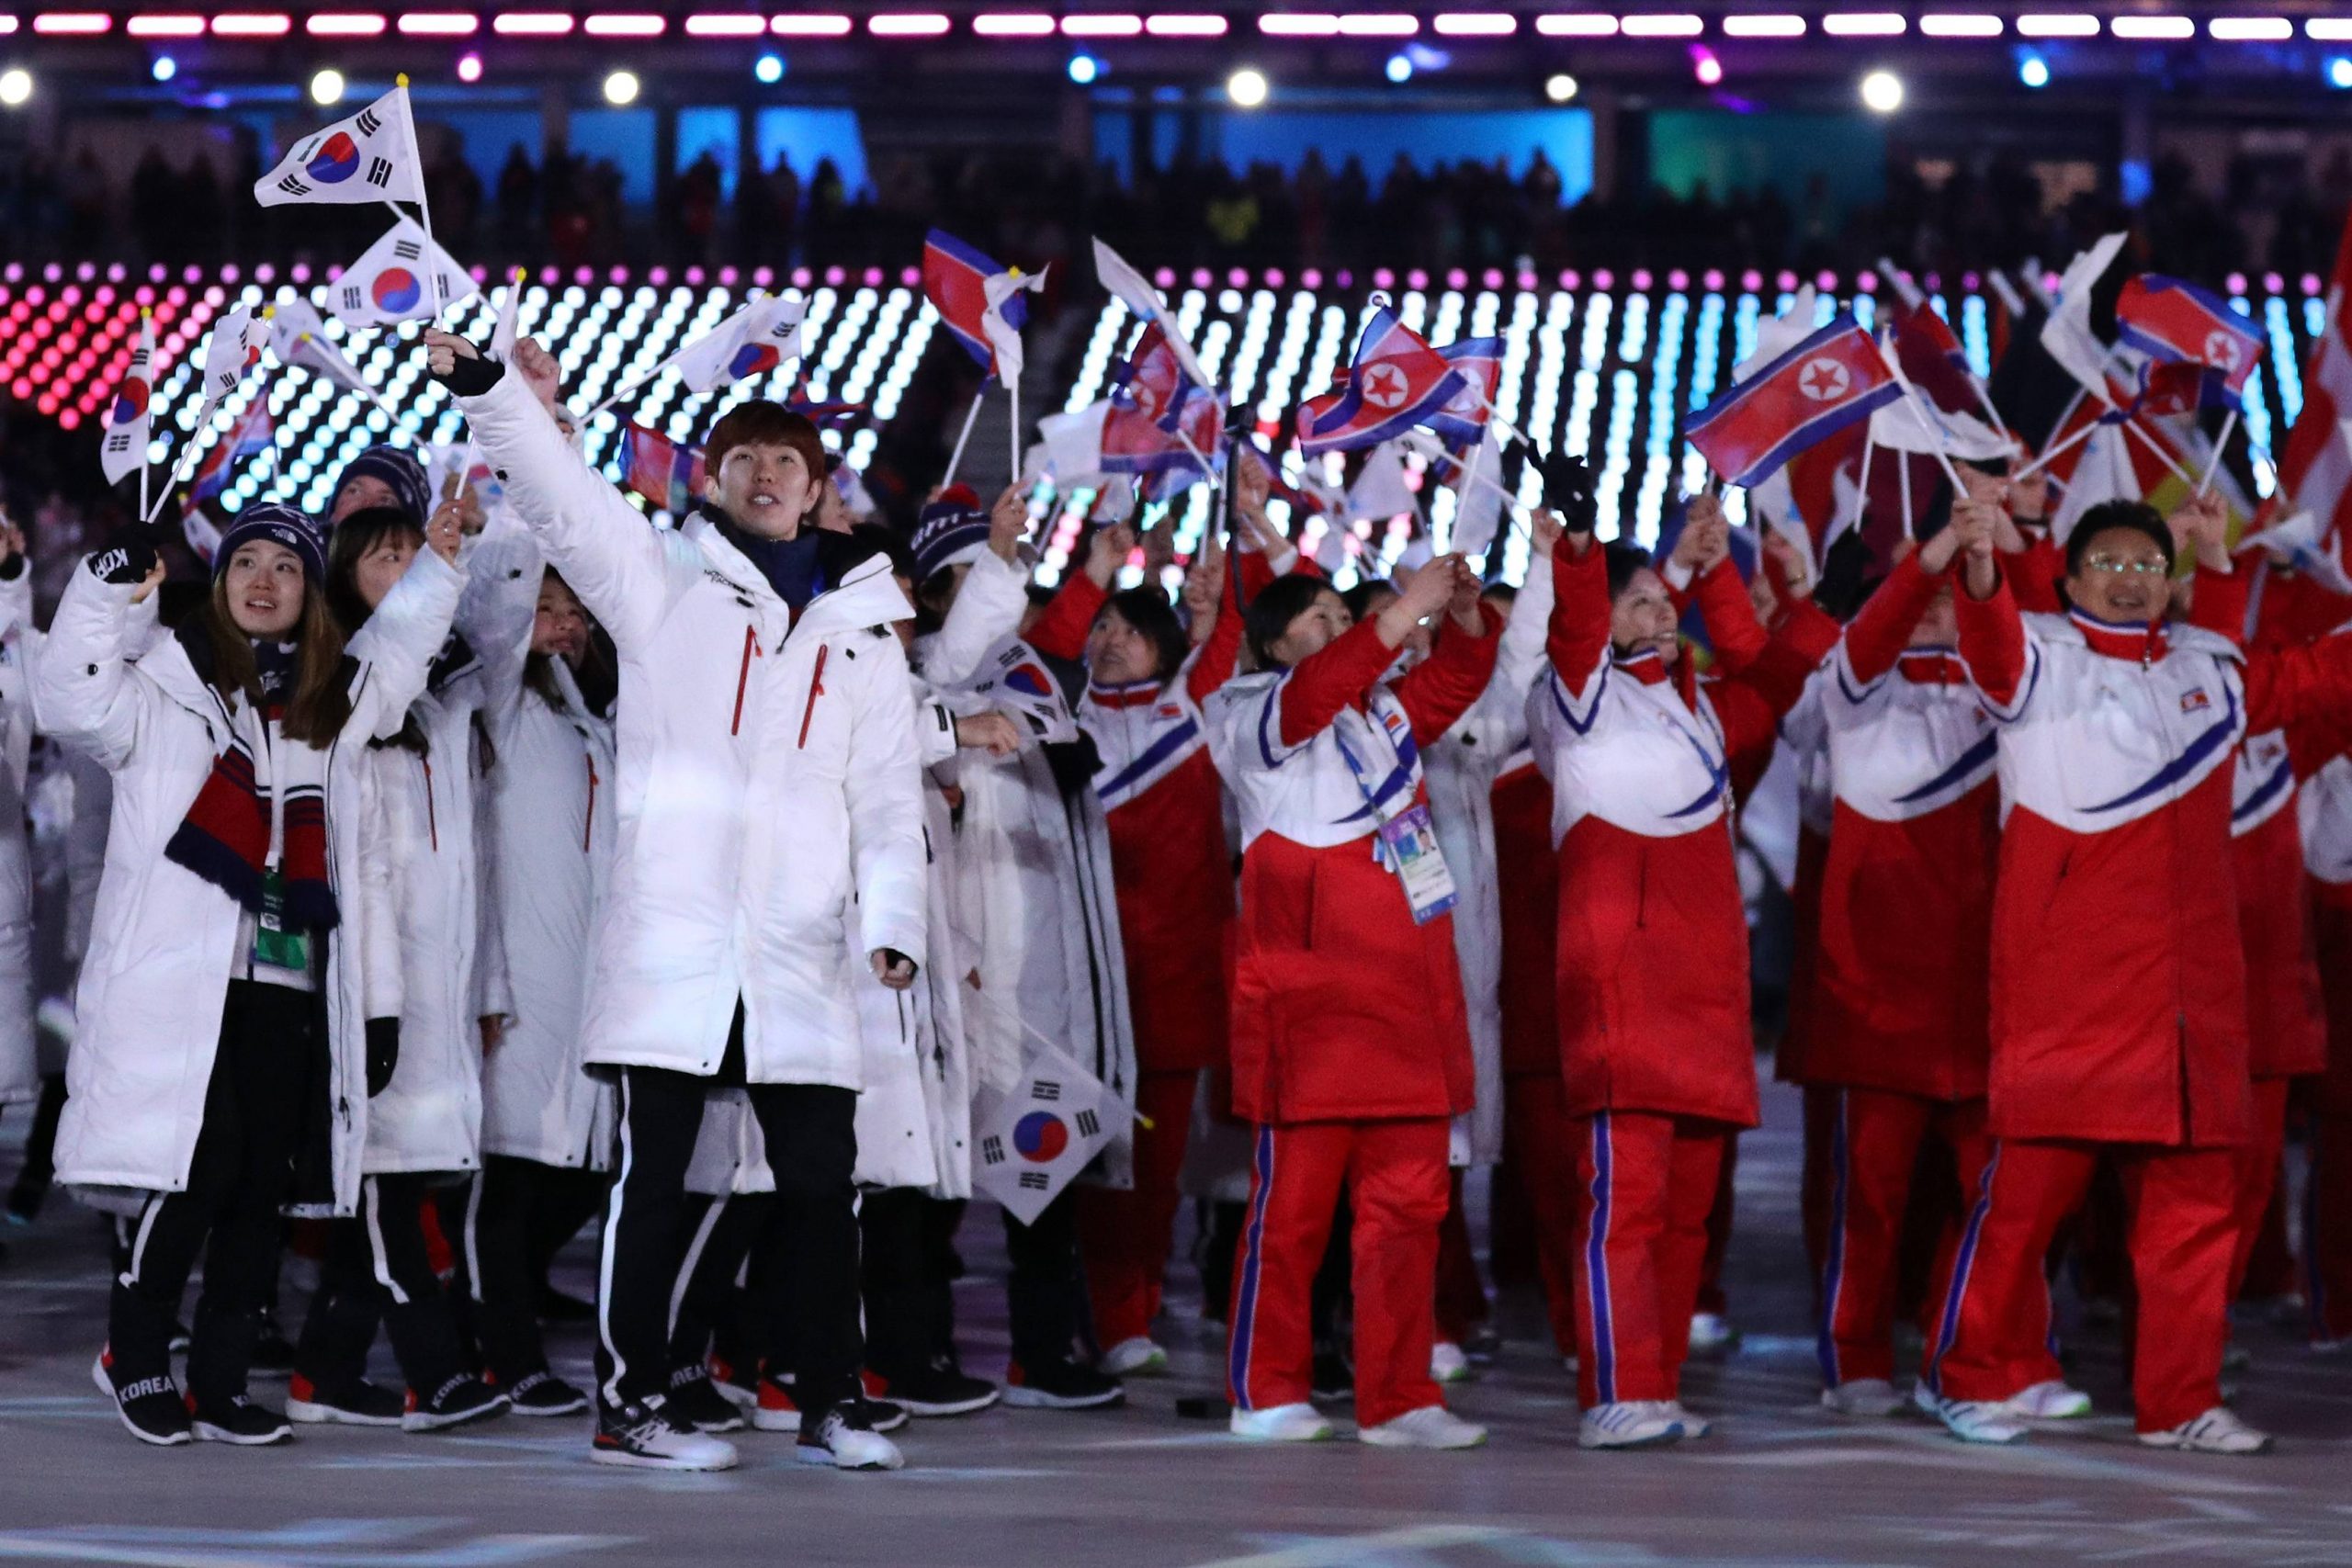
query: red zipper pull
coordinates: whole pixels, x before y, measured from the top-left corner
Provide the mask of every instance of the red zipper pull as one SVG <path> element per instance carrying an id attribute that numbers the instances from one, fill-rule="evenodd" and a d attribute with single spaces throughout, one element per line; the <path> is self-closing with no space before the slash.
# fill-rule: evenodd
<path id="1" fill-rule="evenodd" d="M 824 692 L 821 682 L 829 649 L 829 644 L 820 644 L 816 658 L 809 692 L 798 737 L 798 749 L 805 749 L 816 701 Z"/>
<path id="2" fill-rule="evenodd" d="M 754 657 L 763 656 L 757 641 L 755 626 L 747 623 L 733 716 L 730 728 L 730 735 L 740 734 L 741 720 L 748 682 L 748 674 L 751 662 Z"/>

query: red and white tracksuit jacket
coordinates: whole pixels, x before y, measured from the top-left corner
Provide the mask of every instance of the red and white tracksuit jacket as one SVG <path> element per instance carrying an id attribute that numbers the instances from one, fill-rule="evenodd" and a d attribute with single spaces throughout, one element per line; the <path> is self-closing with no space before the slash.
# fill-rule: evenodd
<path id="1" fill-rule="evenodd" d="M 1229 1392 L 1238 1408 L 1259 1409 L 1306 1401 L 1310 1383 L 1309 1294 L 1343 1181 L 1352 1197 L 1357 1397 L 1360 1421 L 1372 1426 L 1441 1401 L 1430 1373 L 1439 1225 L 1448 1206 L 1447 1117 L 1471 1107 L 1474 1071 L 1449 915 L 1416 925 L 1397 875 L 1374 860 L 1375 824 L 1427 796 L 1418 755 L 1475 701 L 1492 673 L 1500 617 L 1486 609 L 1482 637 L 1444 626 L 1428 660 L 1392 683 L 1381 681 L 1393 657 L 1371 622 L 1360 625 L 1295 667 L 1236 679 L 1210 700 L 1216 757 L 1238 805 L 1245 852 L 1231 1035 L 1235 1113 L 1256 1123 L 1251 1194 L 1235 1268 L 1229 1325 Z"/>
<path id="2" fill-rule="evenodd" d="M 1226 978 L 1235 935 L 1236 902 L 1218 774 L 1210 754 L 1204 705 L 1232 674 L 1243 631 L 1240 608 L 1229 603 L 1173 678 L 1116 685 L 1091 682 L 1077 715 L 1101 756 L 1093 784 L 1106 816 L 1139 1068 L 1136 1109 L 1150 1125 L 1136 1128 L 1133 1189 L 1082 1188 L 1078 1198 L 1081 1247 L 1098 1341 L 1105 1348 L 1148 1335 L 1159 1305 L 1196 1084 L 1201 1070 L 1226 1066 L 1230 1007 Z"/>
<path id="3" fill-rule="evenodd" d="M 1816 966 L 1807 1021 L 1804 1070 L 1819 1104 L 1824 1205 L 1817 1349 L 1826 1384 L 1891 1377 L 1898 1255 L 1918 1151 L 1930 1135 L 1951 1149 L 1963 1190 L 1973 1192 L 1989 1146 L 1984 1128 L 1989 1030 L 1988 971 L 1999 829 L 1996 731 L 1952 647 L 1907 647 L 1918 621 L 1951 580 L 1924 571 L 1915 553 L 1900 561 L 1848 628 L 1820 686 L 1835 814 L 1820 884 Z"/>
<path id="4" fill-rule="evenodd" d="M 2242 737 L 2335 710 L 2352 694 L 2351 645 L 2244 657 L 2229 639 L 2198 628 L 2105 625 L 2085 615 L 2020 616 L 2005 583 L 1989 601 L 1960 597 L 1961 652 L 2001 735 L 1999 765 L 2007 813 L 1995 907 L 1990 1128 L 1996 1137 L 1954 1266 L 1930 1365 L 1943 1394 L 1957 1400 L 2003 1399 L 2016 1393 L 2022 1346 L 2043 1330 L 2041 1261 L 2052 1232 L 2083 1196 L 2102 1144 L 2123 1178 L 2141 1300 L 2134 1404 L 2143 1432 L 2177 1427 L 2217 1404 L 2233 1243 L 2233 1154 L 2250 1133 L 2245 967 L 2240 945 L 2211 941 L 2239 919 L 2229 832 L 2233 754 Z"/>
<path id="5" fill-rule="evenodd" d="M 1675 1398 L 1706 1246 L 1705 1226 L 1730 1130 L 1757 1122 L 1757 1090 L 1748 994 L 1747 937 L 1730 833 L 1733 758 L 1770 745 L 1778 716 L 1795 700 L 1796 683 L 1777 705 L 1750 684 L 1730 681 L 1703 691 L 1687 658 L 1669 670 L 1653 652 L 1617 661 L 1610 651 L 1611 604 L 1602 550 L 1563 541 L 1554 557 L 1555 599 L 1548 646 L 1551 667 L 1528 701 L 1537 758 L 1554 786 L 1553 835 L 1559 851 L 1557 1008 L 1565 1110 L 1580 1123 L 1577 1301 L 1580 1397 L 1584 1405 Z M 1736 575 L 1724 564 L 1697 581 L 1695 595 L 1719 653 L 1752 659 L 1765 638 Z"/>

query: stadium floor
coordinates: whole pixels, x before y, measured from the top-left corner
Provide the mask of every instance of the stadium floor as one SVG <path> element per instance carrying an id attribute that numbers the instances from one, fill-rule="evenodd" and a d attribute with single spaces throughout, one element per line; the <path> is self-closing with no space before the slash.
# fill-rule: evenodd
<path id="1" fill-rule="evenodd" d="M 2256 1565 L 2352 1562 L 2352 1360 L 2315 1361 L 2278 1327 L 2247 1325 L 2240 1410 L 2281 1437 L 2280 1452 L 2255 1461 L 2149 1453 L 2133 1444 L 2126 1416 L 2106 1414 L 2014 1450 L 1965 1450 L 1920 1419 L 1860 1423 L 1819 1411 L 1796 1234 L 1797 1100 L 1768 1088 L 1768 1126 L 1743 1147 L 1730 1292 L 1747 1338 L 1729 1360 L 1693 1371 L 1687 1403 L 1719 1419 L 1716 1437 L 1675 1451 L 1599 1456 L 1576 1450 L 1573 1390 L 1545 1347 L 1532 1299 L 1505 1300 L 1503 1357 L 1454 1402 L 1495 1432 L 1487 1450 L 1442 1456 L 1373 1450 L 1350 1442 L 1280 1450 L 1237 1445 L 1208 1423 L 1176 1416 L 1175 1399 L 1215 1387 L 1220 1338 L 1198 1319 L 1195 1276 L 1180 1263 L 1165 1338 L 1177 1351 L 1176 1377 L 1132 1384 L 1125 1410 L 1070 1415 L 1000 1410 L 901 1433 L 910 1468 L 899 1475 L 841 1475 L 794 1465 L 787 1438 L 740 1434 L 743 1468 L 714 1476 L 647 1476 L 588 1464 L 585 1423 L 506 1420 L 447 1437 L 307 1427 L 288 1448 L 144 1450 L 123 1435 L 88 1381 L 103 1316 L 98 1226 L 62 1201 L 0 1263 L 0 1560 L 141 1564 L 477 1565 L 551 1562 L 922 1564 L 1455 1568 L 1476 1565 L 1872 1564 L 2053 1561 Z M 975 1274 L 960 1287 L 969 1363 L 999 1367 L 1004 1345 L 998 1228 L 982 1214 L 965 1229 Z M 2112 1337 L 2085 1332 L 2074 1374 L 2109 1413 L 2124 1408 Z M 587 1337 L 576 1328 L 555 1339 L 560 1371 L 583 1371 Z M 590 1254 L 575 1245 L 559 1280 L 582 1289 Z M 13 1171 L 24 1118 L 14 1112 L 0 1172 Z"/>

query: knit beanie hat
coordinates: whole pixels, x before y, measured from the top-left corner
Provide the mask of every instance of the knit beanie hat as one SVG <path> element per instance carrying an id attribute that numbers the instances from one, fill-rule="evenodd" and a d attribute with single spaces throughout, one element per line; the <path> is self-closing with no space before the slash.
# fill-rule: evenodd
<path id="1" fill-rule="evenodd" d="M 232 519 L 222 532 L 211 559 L 215 580 L 226 572 L 230 562 L 241 544 L 255 539 L 266 539 L 292 551 L 301 558 L 308 583 L 323 588 L 326 578 L 325 543 L 316 522 L 308 514 L 289 505 L 265 502 L 249 506 Z"/>
<path id="2" fill-rule="evenodd" d="M 971 563 L 986 547 L 989 532 L 989 515 L 969 486 L 958 484 L 946 487 L 936 500 L 921 509 L 913 542 L 918 571 L 917 582 L 927 581 L 940 571 L 956 565 Z"/>
<path id="3" fill-rule="evenodd" d="M 379 480 L 390 491 L 398 506 L 413 513 L 419 525 L 425 524 L 433 510 L 431 485 L 425 468 L 412 452 L 381 445 L 368 446 L 347 462 L 336 477 L 329 496 L 329 510 L 332 514 L 335 499 L 354 478 L 365 477 Z"/>

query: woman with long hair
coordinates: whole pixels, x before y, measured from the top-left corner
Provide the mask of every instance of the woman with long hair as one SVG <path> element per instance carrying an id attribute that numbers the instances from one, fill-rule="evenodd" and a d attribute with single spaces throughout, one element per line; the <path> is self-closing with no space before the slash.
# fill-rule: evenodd
<path id="1" fill-rule="evenodd" d="M 133 1215 L 129 1265 L 116 1279 L 96 1378 L 134 1435 L 149 1443 L 272 1443 L 291 1433 L 283 1417 L 247 1398 L 244 1380 L 277 1239 L 278 1210 L 350 1214 L 357 1205 L 370 1090 L 381 1090 L 398 1056 L 397 981 L 381 958 L 383 846 L 374 841 L 366 740 L 397 731 L 450 624 L 460 589 L 453 526 L 389 598 L 366 658 L 349 658 L 323 592 L 324 548 L 312 520 L 288 506 L 249 506 L 223 533 L 206 609 L 130 661 L 130 607 L 162 579 L 153 550 L 142 536 L 92 556 L 69 582 L 35 675 L 36 705 L 45 731 L 98 758 L 115 779 L 112 822 L 91 940 L 77 994 L 78 1032 L 58 1147 L 58 1179 L 110 1197 Z M 184 1403 L 169 1371 L 168 1347 L 181 1292 L 200 1250 L 206 1258 Z"/>

